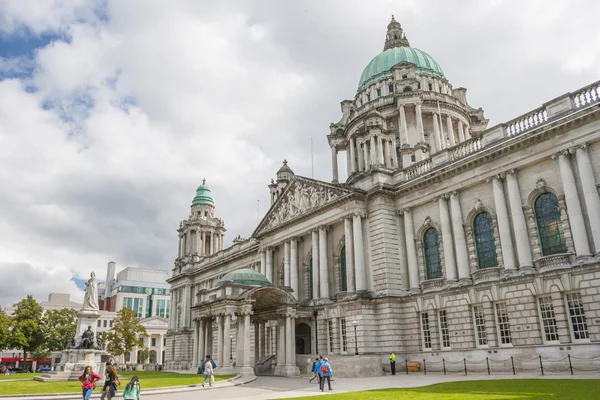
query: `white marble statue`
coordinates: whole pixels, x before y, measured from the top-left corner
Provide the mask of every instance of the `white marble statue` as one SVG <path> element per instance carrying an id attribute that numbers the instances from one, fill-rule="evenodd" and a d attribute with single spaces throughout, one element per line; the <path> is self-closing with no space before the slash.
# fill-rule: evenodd
<path id="1" fill-rule="evenodd" d="M 89 279 L 86 283 L 86 288 L 84 297 L 83 310 L 99 310 L 98 301 L 98 288 L 94 272 L 92 272 Z"/>

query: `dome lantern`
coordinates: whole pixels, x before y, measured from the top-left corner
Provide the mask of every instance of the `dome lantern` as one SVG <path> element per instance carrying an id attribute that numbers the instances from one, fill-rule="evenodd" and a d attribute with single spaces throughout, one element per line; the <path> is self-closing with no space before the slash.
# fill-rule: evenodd
<path id="1" fill-rule="evenodd" d="M 395 19 L 393 14 L 390 22 L 387 27 L 386 42 L 385 40 L 384 51 L 396 47 L 403 47 L 401 46 L 411 47 L 404 33 L 400 23 Z"/>
<path id="2" fill-rule="evenodd" d="M 210 188 L 206 184 L 206 179 L 203 179 L 202 184 L 197 189 L 196 195 L 193 200 L 192 205 L 208 205 L 214 207 L 214 203 L 211 192 Z"/>

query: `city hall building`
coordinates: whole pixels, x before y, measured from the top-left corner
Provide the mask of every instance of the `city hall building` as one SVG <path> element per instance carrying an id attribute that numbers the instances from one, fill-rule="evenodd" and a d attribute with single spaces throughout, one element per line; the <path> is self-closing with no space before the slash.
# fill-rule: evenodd
<path id="1" fill-rule="evenodd" d="M 600 86 L 597 82 L 543 103 L 540 107 L 510 121 L 490 127 L 482 109 L 468 105 L 465 88 L 454 88 L 437 62 L 427 53 L 411 46 L 400 24 L 393 17 L 387 28 L 384 50 L 365 67 L 353 99 L 341 101 L 342 119 L 330 125 L 328 139 L 332 161 L 332 183 L 297 176 L 285 160 L 270 188 L 272 206 L 249 239 L 237 238 L 229 249 L 223 246 L 224 223 L 216 214 L 213 196 L 205 183 L 197 189 L 189 217 L 179 224 L 179 248 L 170 282 L 172 307 L 164 362 L 169 370 L 197 368 L 204 355 L 211 354 L 221 368 L 259 374 L 294 375 L 305 370 L 309 356 L 328 355 L 338 376 L 355 374 L 369 366 L 363 373 L 379 374 L 387 365 L 387 353 L 394 351 L 399 358 L 418 361 L 507 359 L 562 358 L 568 355 L 590 357 L 600 355 L 600 202 L 597 182 L 600 177 Z M 338 152 L 346 152 L 348 180 L 338 181 Z"/>

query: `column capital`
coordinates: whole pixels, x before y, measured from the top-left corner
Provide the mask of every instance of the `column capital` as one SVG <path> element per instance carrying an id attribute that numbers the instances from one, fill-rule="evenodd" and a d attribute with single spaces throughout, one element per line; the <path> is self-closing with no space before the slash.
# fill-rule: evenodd
<path id="1" fill-rule="evenodd" d="M 453 192 L 452 190 L 449 194 L 449 198 L 451 196 L 457 197 L 459 195 L 459 191 L 455 190 Z"/>
<path id="2" fill-rule="evenodd" d="M 329 231 L 331 228 L 331 226 L 329 225 L 320 225 L 318 228 L 319 231 L 323 230 L 325 231 Z"/>
<path id="3" fill-rule="evenodd" d="M 569 157 L 570 155 L 575 153 L 575 147 L 571 147 L 571 148 L 564 149 L 557 152 L 553 154 L 552 155 L 551 157 L 553 160 L 559 158 L 560 156 L 564 156 Z"/>
<path id="4" fill-rule="evenodd" d="M 494 180 L 503 180 L 505 177 L 505 173 L 499 173 L 494 175 L 493 175 L 487 178 L 486 177 L 486 182 L 488 182 L 488 183 Z"/>
<path id="5" fill-rule="evenodd" d="M 505 172 L 506 177 L 507 176 L 512 175 L 516 175 L 517 171 L 517 169 L 513 168 Z"/>
<path id="6" fill-rule="evenodd" d="M 589 143 L 587 142 L 585 142 L 580 144 L 576 146 L 575 145 L 576 150 L 580 150 L 586 152 L 589 147 Z"/>
<path id="7" fill-rule="evenodd" d="M 353 217 L 356 216 L 361 217 L 363 219 L 367 218 L 368 214 L 365 212 L 357 212 L 359 211 L 352 213 Z"/>

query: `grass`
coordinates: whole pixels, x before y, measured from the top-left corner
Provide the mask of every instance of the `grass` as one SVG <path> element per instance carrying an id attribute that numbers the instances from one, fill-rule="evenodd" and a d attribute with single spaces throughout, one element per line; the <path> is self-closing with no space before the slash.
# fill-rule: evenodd
<path id="1" fill-rule="evenodd" d="M 394 400 L 398 399 L 407 400 L 583 400 L 600 399 L 600 380 L 582 380 L 578 379 L 560 380 L 526 380 L 517 379 L 513 380 L 470 381 L 445 383 L 423 387 L 404 389 L 388 389 L 326 395 L 326 400 Z M 322 396 L 301 397 L 302 400 L 316 399 L 323 400 Z"/>
<path id="2" fill-rule="evenodd" d="M 176 386 L 199 385 L 203 379 L 203 375 L 189 374 L 179 374 L 170 372 L 150 371 L 137 371 L 133 372 L 123 372 L 119 374 L 121 382 L 120 393 L 132 375 L 138 375 L 142 389 Z M 31 394 L 79 393 L 81 389 L 81 383 L 76 381 L 62 382 L 40 382 L 29 380 L 20 380 L 20 381 L 0 383 L 0 395 Z M 224 375 L 222 376 L 215 376 L 215 381 L 228 380 L 236 375 Z M 100 388 L 95 389 L 98 393 Z M 29 374 L 30 378 L 32 374 Z"/>
<path id="3" fill-rule="evenodd" d="M 20 373 L 18 374 L 13 374 L 6 376 L 4 374 L 0 374 L 0 381 L 5 380 L 14 380 L 12 379 L 26 380 L 31 379 L 36 376 L 40 376 L 42 374 L 40 373 Z"/>

